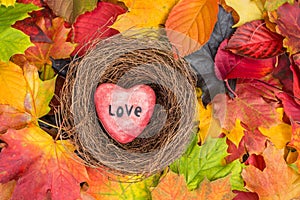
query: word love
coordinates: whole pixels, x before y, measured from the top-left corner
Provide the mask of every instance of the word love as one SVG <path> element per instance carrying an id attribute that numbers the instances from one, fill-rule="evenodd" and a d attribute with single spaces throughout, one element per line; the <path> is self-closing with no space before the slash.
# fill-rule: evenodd
<path id="1" fill-rule="evenodd" d="M 152 88 L 146 85 L 137 85 L 129 89 L 125 89 L 114 84 L 105 83 L 100 85 L 99 85 L 95 92 L 94 97 L 94 101 L 96 109 L 97 114 L 100 121 L 107 133 L 114 139 L 120 143 L 124 144 L 130 142 L 140 135 L 148 124 L 151 118 L 153 113 L 156 100 L 155 94 Z"/>
<path id="2" fill-rule="evenodd" d="M 124 110 L 122 106 L 119 106 L 116 111 L 116 115 L 118 117 L 122 117 L 124 112 Z M 142 108 L 139 106 L 137 106 L 134 111 L 134 114 L 138 117 L 140 117 L 140 113 L 142 112 Z M 128 110 L 128 106 L 129 105 L 125 104 L 125 108 L 126 110 L 127 116 L 130 116 L 133 108 L 133 104 Z M 112 111 L 112 107 L 113 106 L 109 105 L 109 115 L 114 116 L 115 116 L 114 112 L 113 114 Z"/>

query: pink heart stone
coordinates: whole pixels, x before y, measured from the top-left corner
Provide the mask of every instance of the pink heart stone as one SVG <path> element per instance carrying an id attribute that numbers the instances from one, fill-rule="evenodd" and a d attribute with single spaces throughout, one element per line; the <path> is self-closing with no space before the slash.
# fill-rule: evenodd
<path id="1" fill-rule="evenodd" d="M 103 126 L 109 135 L 117 141 L 124 144 L 130 142 L 140 135 L 145 128 L 149 122 L 154 110 L 156 99 L 155 93 L 152 88 L 146 85 L 137 85 L 129 89 L 125 89 L 114 84 L 105 83 L 98 86 L 94 95 L 94 100 L 97 114 Z"/>

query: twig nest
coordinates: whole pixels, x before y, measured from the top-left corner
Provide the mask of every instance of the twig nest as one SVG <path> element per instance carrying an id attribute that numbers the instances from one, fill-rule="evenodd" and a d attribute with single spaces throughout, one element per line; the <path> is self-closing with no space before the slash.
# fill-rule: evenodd
<path id="1" fill-rule="evenodd" d="M 172 46 L 163 35 L 155 36 L 149 31 L 149 35 L 137 36 L 133 34 L 125 36 L 118 35 L 99 42 L 85 55 L 79 63 L 70 66 L 63 92 L 63 119 L 67 119 L 64 124 L 64 128 L 75 143 L 79 156 L 83 158 L 87 164 L 98 167 L 103 167 L 111 172 L 125 174 L 141 174 L 148 175 L 162 170 L 182 155 L 190 141 L 193 134 L 193 130 L 196 126 L 195 119 L 196 107 L 195 74 L 187 62 L 176 54 Z M 156 102 L 152 116 L 149 123 L 138 137 L 131 142 L 124 144 L 117 142 L 106 132 L 97 116 L 93 99 L 97 87 L 104 83 L 112 83 L 126 89 L 142 84 L 149 86 L 154 90 L 156 97 Z"/>

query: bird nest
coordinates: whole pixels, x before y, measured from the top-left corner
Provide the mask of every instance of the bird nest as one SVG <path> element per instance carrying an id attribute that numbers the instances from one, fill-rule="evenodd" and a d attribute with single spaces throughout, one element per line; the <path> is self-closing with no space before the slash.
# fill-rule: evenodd
<path id="1" fill-rule="evenodd" d="M 138 174 L 149 175 L 162 170 L 182 155 L 193 136 L 193 130 L 196 126 L 195 117 L 196 110 L 195 73 L 187 62 L 174 52 L 174 49 L 166 39 L 166 37 L 151 34 L 137 37 L 133 34 L 128 36 L 117 35 L 108 39 L 98 42 L 91 49 L 79 62 L 75 60 L 70 66 L 62 93 L 62 116 L 64 120 L 63 129 L 73 141 L 77 149 L 77 153 L 89 166 L 102 167 L 113 173 L 128 174 Z M 136 85 L 143 84 L 150 86 L 156 94 L 156 103 L 150 122 L 139 136 L 131 142 L 126 144 L 119 143 L 112 138 L 103 127 L 97 116 L 94 101 L 94 94 L 97 86 L 102 83 L 112 83 L 125 88 L 130 88 Z"/>

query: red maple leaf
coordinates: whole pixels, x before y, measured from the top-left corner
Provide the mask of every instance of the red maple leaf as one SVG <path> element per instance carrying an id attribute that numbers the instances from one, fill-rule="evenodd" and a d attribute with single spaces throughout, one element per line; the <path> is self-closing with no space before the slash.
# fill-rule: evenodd
<path id="1" fill-rule="evenodd" d="M 279 92 L 281 93 L 277 93 L 276 95 L 282 102 L 285 114 L 288 116 L 291 121 L 295 121 L 300 122 L 300 114 L 299 109 L 300 111 L 300 106 L 291 95 L 283 92 Z"/>
<path id="2" fill-rule="evenodd" d="M 13 27 L 22 31 L 26 34 L 29 35 L 32 42 L 42 42 L 51 43 L 52 41 L 51 39 L 47 34 L 43 32 L 43 30 L 39 27 L 38 22 L 40 18 L 44 18 L 48 24 L 50 23 L 51 25 L 51 20 L 55 17 L 53 13 L 47 6 L 45 3 L 39 0 L 18 0 L 19 3 L 22 3 L 27 4 L 32 3 L 37 6 L 41 7 L 41 9 L 42 10 L 34 11 L 28 14 L 32 17 L 30 17 L 20 21 L 17 21 L 13 26 Z"/>
<path id="3" fill-rule="evenodd" d="M 28 61 L 32 63 L 40 69 L 46 65 L 52 65 L 50 58 L 56 59 L 69 58 L 71 53 L 75 48 L 76 45 L 66 41 L 68 33 L 69 33 L 70 29 L 65 28 L 64 24 L 64 20 L 61 18 L 57 18 L 53 19 L 51 24 L 47 24 L 46 20 L 43 18 L 39 18 L 38 25 L 43 31 L 52 41 L 51 43 L 47 43 L 43 42 L 35 43 L 34 42 L 35 46 L 29 48 L 25 51 L 25 55 Z"/>
<path id="4" fill-rule="evenodd" d="M 16 185 L 11 199 L 32 199 L 34 194 L 34 199 L 64 199 L 68 196 L 68 199 L 80 199 L 80 183 L 88 180 L 88 177 L 85 166 L 76 161 L 76 156 L 74 153 L 74 147 L 67 141 L 54 141 L 50 135 L 34 125 L 29 125 L 28 127 L 18 130 L 9 129 L 6 134 L 0 135 L 0 140 L 5 142 L 6 146 L 1 150 L 0 157 L 0 183 L 6 183 L 12 180 L 16 180 Z"/>
<path id="5" fill-rule="evenodd" d="M 250 127 L 252 131 L 261 126 L 264 127 L 268 127 L 278 123 L 276 108 L 278 101 L 275 95 L 274 89 L 267 84 L 277 84 L 275 80 L 270 83 L 266 84 L 262 82 L 257 80 L 245 79 L 244 80 L 240 79 L 237 82 L 235 93 L 238 96 L 231 100 L 227 95 L 223 94 L 219 94 L 212 100 L 216 119 L 219 119 L 222 127 L 227 130 L 231 130 L 235 125 L 235 120 L 240 119 L 249 129 Z"/>
<path id="6" fill-rule="evenodd" d="M 277 23 L 276 31 L 280 33 L 281 35 L 285 36 L 283 43 L 289 53 L 292 54 L 298 53 L 300 50 L 300 22 L 299 17 L 300 9 L 299 5 L 297 1 L 295 1 L 293 5 L 286 3 L 279 7 L 277 11 L 278 18 L 274 21 Z"/>
<path id="7" fill-rule="evenodd" d="M 225 48 L 238 55 L 250 57 L 250 58 L 261 59 L 273 57 L 282 53 L 283 51 L 283 43 L 282 45 L 283 38 L 282 36 L 269 30 L 265 24 L 262 20 L 256 20 L 243 24 L 242 26 L 238 27 L 236 31 L 233 35 L 229 40 L 227 45 Z"/>
<path id="8" fill-rule="evenodd" d="M 300 53 L 293 55 L 292 60 L 293 58 L 293 63 L 290 67 L 293 74 L 293 93 L 295 97 L 295 101 L 299 104 L 300 104 Z"/>
<path id="9" fill-rule="evenodd" d="M 116 20 L 118 15 L 125 13 L 125 9 L 115 4 L 108 3 L 104 2 L 99 2 L 96 8 L 92 11 L 78 16 L 74 24 L 73 23 L 72 35 L 71 37 L 73 42 L 78 43 L 78 45 L 72 54 L 73 55 L 77 54 L 82 55 L 89 49 L 90 45 L 94 44 L 97 40 L 106 38 L 113 35 L 119 33 L 116 29 L 109 28 Z"/>
<path id="10" fill-rule="evenodd" d="M 263 59 L 258 60 L 258 59 L 247 58 L 242 56 L 233 54 L 228 50 L 226 48 L 228 40 L 226 38 L 220 45 L 215 58 L 215 72 L 218 79 L 222 80 L 238 78 L 261 78 L 265 76 L 272 71 L 275 66 L 276 61 L 275 57 L 271 58 Z"/>

